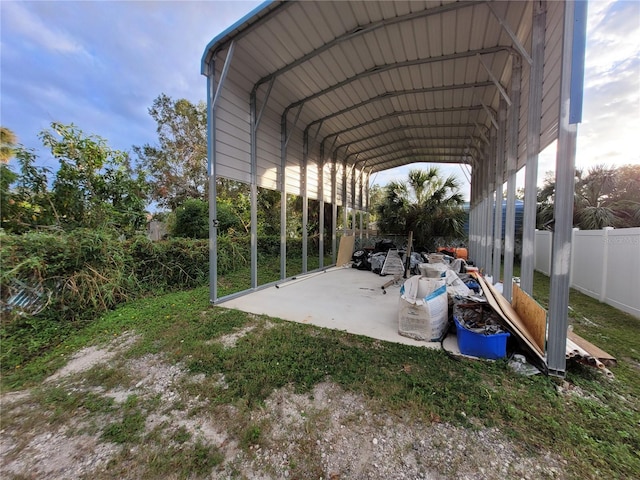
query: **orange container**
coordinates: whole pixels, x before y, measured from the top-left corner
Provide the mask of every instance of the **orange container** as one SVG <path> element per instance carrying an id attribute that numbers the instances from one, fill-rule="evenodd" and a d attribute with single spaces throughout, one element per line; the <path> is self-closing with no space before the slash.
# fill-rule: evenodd
<path id="1" fill-rule="evenodd" d="M 466 261 L 468 258 L 468 252 L 466 248 L 460 248 L 438 247 L 437 250 L 439 252 L 445 251 L 449 252 L 453 252 L 455 258 L 460 258 Z"/>

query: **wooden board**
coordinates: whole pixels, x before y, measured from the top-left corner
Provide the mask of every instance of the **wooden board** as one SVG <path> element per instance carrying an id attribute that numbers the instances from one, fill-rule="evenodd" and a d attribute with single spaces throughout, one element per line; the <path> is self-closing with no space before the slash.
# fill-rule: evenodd
<path id="1" fill-rule="evenodd" d="M 510 321 L 529 342 L 534 345 L 540 355 L 544 355 L 544 350 L 537 345 L 533 337 L 526 327 L 517 313 L 509 302 L 491 285 L 485 282 L 491 292 L 491 293 L 496 300 L 503 312 Z"/>
<path id="2" fill-rule="evenodd" d="M 569 339 L 586 351 L 595 358 L 601 361 L 604 365 L 609 366 L 614 366 L 618 364 L 616 358 L 592 344 L 578 335 L 572 331 L 567 331 L 567 338 Z"/>
<path id="3" fill-rule="evenodd" d="M 534 355 L 535 355 L 546 365 L 544 354 L 532 339 L 516 313 L 506 299 L 489 284 L 485 282 L 483 277 L 477 273 L 472 275 L 478 280 L 487 300 L 489 304 L 510 328 L 522 341 Z M 503 309 L 504 304 L 508 305 L 508 309 L 505 305 L 506 313 Z"/>
<path id="4" fill-rule="evenodd" d="M 547 319 L 547 311 L 518 286 L 514 282 L 512 296 L 512 305 L 516 313 L 517 313 L 538 347 L 544 352 L 545 346 Z"/>
<path id="5" fill-rule="evenodd" d="M 355 236 L 351 235 L 341 236 L 338 251 L 336 266 L 342 266 L 350 262 L 352 258 L 354 252 Z"/>

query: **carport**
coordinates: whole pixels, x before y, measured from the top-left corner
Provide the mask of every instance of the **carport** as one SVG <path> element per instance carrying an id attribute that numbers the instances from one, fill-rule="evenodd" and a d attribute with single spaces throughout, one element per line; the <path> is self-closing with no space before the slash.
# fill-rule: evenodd
<path id="1" fill-rule="evenodd" d="M 266 287 L 258 284 L 257 191 L 259 187 L 281 192 L 280 277 L 287 279 L 287 194 L 299 195 L 302 200 L 302 271 L 308 273 L 307 229 L 309 200 L 320 202 L 320 268 L 324 267 L 324 250 L 330 250 L 336 263 L 338 206 L 352 218 L 353 228 L 369 209 L 368 191 L 372 173 L 417 162 L 466 164 L 471 172 L 471 196 L 469 254 L 481 269 L 505 282 L 505 296 L 510 300 L 514 258 L 516 171 L 526 166 L 524 223 L 521 285 L 529 294 L 532 288 L 538 153 L 557 139 L 555 221 L 546 363 L 551 374 L 564 375 L 569 285 L 569 256 L 571 236 L 576 133 L 581 114 L 586 15 L 586 2 L 524 1 L 266 2 L 210 42 L 202 58 L 202 74 L 207 76 L 210 228 L 210 301 L 217 304 L 231 298 L 218 296 L 216 177 L 249 183 L 251 195 L 251 287 L 237 296 Z M 324 204 L 331 205 L 330 245 L 324 245 Z M 503 253 L 501 240 L 502 224 L 501 206 L 505 187 L 507 207 Z"/>

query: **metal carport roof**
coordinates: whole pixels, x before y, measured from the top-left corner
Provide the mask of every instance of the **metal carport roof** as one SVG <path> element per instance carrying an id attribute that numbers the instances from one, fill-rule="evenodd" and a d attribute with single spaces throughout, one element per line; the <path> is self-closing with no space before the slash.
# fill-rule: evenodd
<path id="1" fill-rule="evenodd" d="M 570 97 L 561 87 L 574 51 L 573 22 L 585 9 L 573 2 L 517 1 L 418 1 L 272 2 L 264 4 L 208 43 L 202 59 L 202 72 L 208 78 L 210 206 L 211 226 L 211 301 L 217 301 L 215 177 L 220 176 L 249 183 L 252 191 L 252 289 L 257 288 L 256 195 L 258 186 L 298 195 L 303 199 L 303 233 L 309 199 L 340 205 L 366 211 L 369 179 L 372 173 L 415 162 L 464 163 L 472 168 L 470 252 L 484 270 L 500 277 L 501 217 L 493 212 L 496 201 L 502 203 L 502 186 L 507 182 L 507 213 L 504 280 L 508 299 L 513 266 L 515 170 L 528 164 L 522 281 L 525 290 L 531 290 L 534 227 L 537 154 L 563 132 L 561 101 Z M 564 157 L 559 173 L 573 169 L 575 128 L 566 121 L 569 137 L 559 143 Z M 562 287 L 557 300 L 552 292 L 550 315 L 560 316 L 558 336 L 566 335 L 566 304 Z M 550 330 L 549 346 L 551 370 L 564 371 L 564 345 L 560 354 Z M 282 202 L 281 272 L 285 278 L 286 238 L 286 202 Z M 563 196 L 574 187 L 559 177 L 556 204 L 567 211 Z M 306 267 L 306 236 L 303 240 L 303 271 Z M 555 234 L 559 242 L 569 242 L 568 236 Z M 555 278 L 565 280 L 561 269 Z"/>

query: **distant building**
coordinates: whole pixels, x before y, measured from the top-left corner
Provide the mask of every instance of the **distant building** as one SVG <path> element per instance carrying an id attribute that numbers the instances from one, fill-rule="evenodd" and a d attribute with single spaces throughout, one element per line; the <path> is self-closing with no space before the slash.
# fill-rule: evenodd
<path id="1" fill-rule="evenodd" d="M 516 237 L 521 236 L 522 231 L 523 227 L 523 223 L 524 201 L 516 199 L 515 204 L 515 233 Z M 502 229 L 501 238 L 504 239 L 505 234 L 506 212 L 506 200 L 502 200 Z M 464 231 L 467 236 L 469 233 L 469 220 L 468 215 L 470 207 L 469 201 L 463 204 L 463 208 L 467 214 L 464 226 Z"/>

